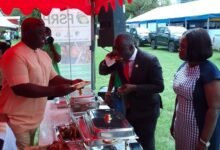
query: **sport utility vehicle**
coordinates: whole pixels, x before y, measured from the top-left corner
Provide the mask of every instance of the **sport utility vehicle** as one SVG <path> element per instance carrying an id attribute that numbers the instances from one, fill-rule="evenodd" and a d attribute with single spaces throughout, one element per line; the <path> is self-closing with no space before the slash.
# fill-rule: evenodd
<path id="1" fill-rule="evenodd" d="M 149 33 L 150 33 L 149 29 L 141 27 L 136 27 L 138 28 L 132 28 L 130 29 L 130 33 L 134 38 L 136 41 L 137 46 L 143 46 L 145 44 L 150 43 L 149 37 Z"/>
<path id="2" fill-rule="evenodd" d="M 156 33 L 150 33 L 149 37 L 150 35 L 151 46 L 154 50 L 155 48 L 156 50 L 157 46 L 165 46 L 169 49 L 168 50 L 172 52 L 177 51 L 177 50 L 179 47 L 179 41 L 182 35 L 187 29 L 183 27 L 177 26 L 168 26 L 164 27 L 159 27 Z"/>

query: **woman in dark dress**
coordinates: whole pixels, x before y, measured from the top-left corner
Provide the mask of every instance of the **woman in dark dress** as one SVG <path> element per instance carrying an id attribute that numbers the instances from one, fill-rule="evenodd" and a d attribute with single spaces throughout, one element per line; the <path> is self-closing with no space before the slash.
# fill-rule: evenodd
<path id="1" fill-rule="evenodd" d="M 173 87 L 176 94 L 176 105 L 172 123 L 171 128 L 171 133 L 175 140 L 176 150 L 203 150 L 207 149 L 212 150 L 220 150 L 220 82 L 220 73 L 218 69 L 211 61 L 206 60 L 212 56 L 212 47 L 211 40 L 206 30 L 202 29 L 194 29 L 188 31 L 184 33 L 180 42 L 179 55 L 180 59 L 184 60 L 184 62 L 179 68 L 174 77 Z"/>

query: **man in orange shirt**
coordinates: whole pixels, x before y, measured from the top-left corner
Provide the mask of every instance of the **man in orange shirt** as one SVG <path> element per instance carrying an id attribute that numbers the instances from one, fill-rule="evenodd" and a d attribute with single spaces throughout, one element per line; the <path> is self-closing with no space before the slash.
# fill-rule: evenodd
<path id="1" fill-rule="evenodd" d="M 57 97 L 66 95 L 76 90 L 77 88 L 70 86 L 83 80 L 79 79 L 73 80 L 66 79 L 60 76 L 54 71 L 50 57 L 41 49 L 45 42 L 45 27 L 44 22 L 40 19 L 32 18 L 28 18 L 23 21 L 21 28 L 22 34 L 22 38 L 20 42 L 6 51 L 6 52 L 2 58 L 2 65 L 1 67 L 3 75 L 3 81 L 1 98 L 0 105 L 0 113 L 5 114 L 8 119 L 8 124 L 12 130 L 16 138 L 16 142 L 18 149 L 22 149 L 33 144 L 33 141 L 36 130 L 39 126 L 43 118 L 48 95 L 49 97 Z"/>

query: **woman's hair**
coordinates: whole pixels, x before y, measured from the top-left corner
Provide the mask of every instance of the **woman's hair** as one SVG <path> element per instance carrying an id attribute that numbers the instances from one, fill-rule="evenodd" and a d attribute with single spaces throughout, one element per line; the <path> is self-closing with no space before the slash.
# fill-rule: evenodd
<path id="1" fill-rule="evenodd" d="M 186 31 L 183 35 L 183 37 L 186 39 L 187 43 L 186 57 L 185 59 L 190 62 L 194 61 L 203 61 L 207 59 L 212 56 L 213 51 L 212 50 L 212 43 L 210 37 L 208 33 L 205 29 L 199 28 L 195 28 L 197 29 L 193 29 Z"/>

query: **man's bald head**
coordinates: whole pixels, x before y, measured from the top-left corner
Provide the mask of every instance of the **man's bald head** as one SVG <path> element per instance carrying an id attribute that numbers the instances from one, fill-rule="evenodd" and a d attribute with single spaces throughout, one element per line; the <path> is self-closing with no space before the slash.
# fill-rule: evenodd
<path id="1" fill-rule="evenodd" d="M 27 32 L 36 28 L 36 27 L 45 26 L 45 25 L 42 19 L 34 18 L 28 18 L 24 20 L 21 26 L 21 29 L 22 33 L 25 32 Z"/>
<path id="2" fill-rule="evenodd" d="M 134 39 L 130 34 L 126 33 L 123 33 L 119 34 L 116 38 L 115 42 L 120 42 L 118 43 L 124 44 L 135 45 L 135 40 Z"/>
<path id="3" fill-rule="evenodd" d="M 29 46 L 29 47 L 33 49 L 40 48 L 44 45 L 45 35 L 45 25 L 42 19 L 34 18 L 28 18 L 24 20 L 21 26 L 22 37 L 22 41 Z"/>
<path id="4" fill-rule="evenodd" d="M 127 33 L 122 33 L 118 35 L 115 40 L 114 44 L 114 48 L 116 52 L 116 54 L 117 52 L 120 58 L 121 56 L 124 60 L 128 60 L 131 57 L 134 52 L 135 48 L 135 42 L 134 38 L 129 34 Z"/>

